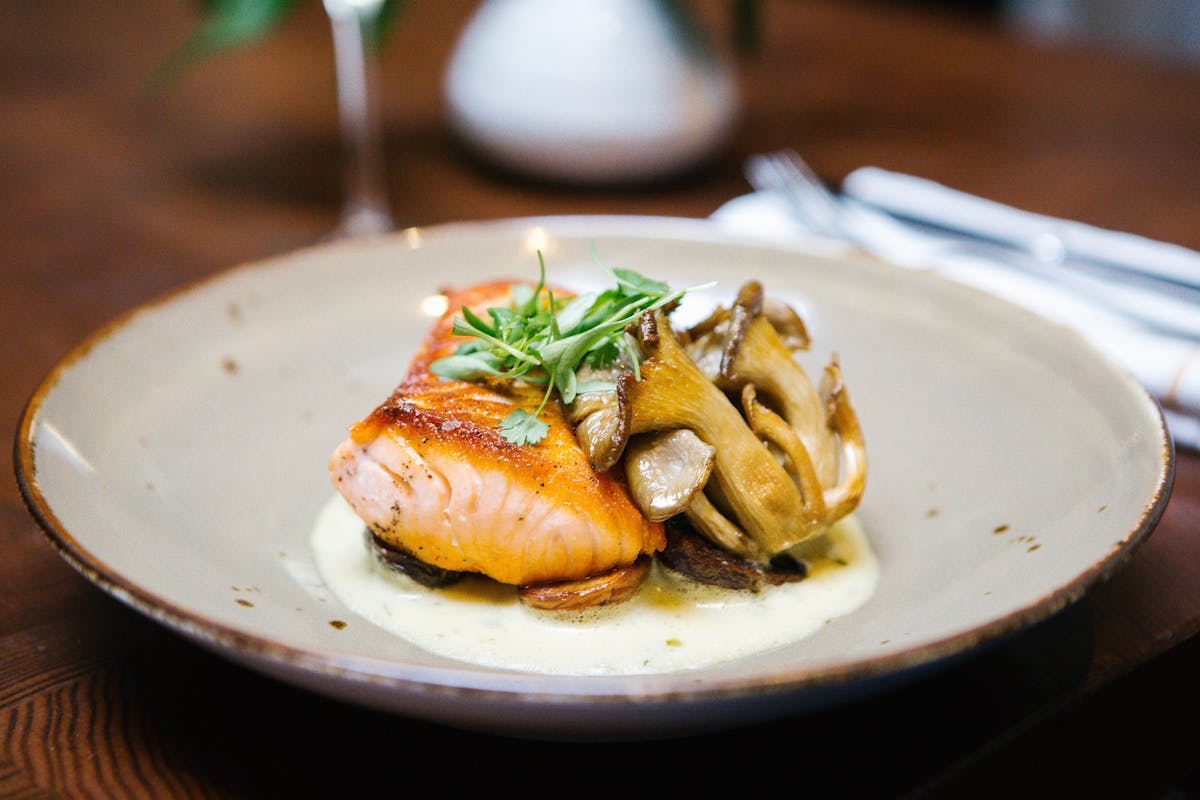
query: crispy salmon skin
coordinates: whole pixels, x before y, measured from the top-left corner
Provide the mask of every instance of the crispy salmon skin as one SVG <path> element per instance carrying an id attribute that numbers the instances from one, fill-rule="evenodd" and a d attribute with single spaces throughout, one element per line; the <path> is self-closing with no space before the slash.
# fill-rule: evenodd
<path id="1" fill-rule="evenodd" d="M 633 563 L 640 555 L 656 553 L 666 545 L 662 524 L 649 522 L 634 505 L 618 475 L 593 471 L 559 402 L 548 403 L 540 418 L 550 425 L 546 437 L 536 445 L 515 445 L 500 436 L 499 422 L 516 407 L 534 413 L 544 389 L 514 381 L 470 382 L 440 379 L 428 370 L 436 359 L 449 355 L 464 339 L 451 333 L 454 316 L 464 304 L 480 315 L 489 307 L 508 303 L 510 282 L 498 280 L 448 294 L 448 310 L 435 324 L 412 359 L 407 376 L 388 399 L 355 425 L 332 455 L 329 466 L 333 485 L 376 535 L 385 542 L 441 569 L 481 573 L 506 584 L 526 585 L 585 578 Z"/>

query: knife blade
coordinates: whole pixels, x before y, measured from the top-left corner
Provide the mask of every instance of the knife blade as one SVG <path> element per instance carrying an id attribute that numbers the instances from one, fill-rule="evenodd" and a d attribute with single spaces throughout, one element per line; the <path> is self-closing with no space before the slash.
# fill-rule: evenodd
<path id="1" fill-rule="evenodd" d="M 841 188 L 843 195 L 897 217 L 1022 249 L 1047 264 L 1085 263 L 1095 269 L 1116 270 L 1147 281 L 1165 282 L 1200 293 L 1200 252 L 1130 233 L 1105 229 L 1084 223 L 1030 212 L 957 190 L 931 180 L 866 165 L 845 176 Z"/>

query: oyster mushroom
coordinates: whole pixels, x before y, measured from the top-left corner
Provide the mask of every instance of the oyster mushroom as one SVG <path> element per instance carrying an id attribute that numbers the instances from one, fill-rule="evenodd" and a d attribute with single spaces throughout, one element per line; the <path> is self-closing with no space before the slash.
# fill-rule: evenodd
<path id="1" fill-rule="evenodd" d="M 742 564 L 743 578 L 757 585 L 762 577 L 745 578 L 792 547 L 817 535 L 855 509 L 865 486 L 865 444 L 834 357 L 816 388 L 793 355 L 810 345 L 803 319 L 790 306 L 764 297 L 760 283 L 747 282 L 730 308 L 718 308 L 705 321 L 676 334 L 668 320 L 669 309 L 644 313 L 630 333 L 644 357 L 637 380 L 628 365 L 611 368 L 603 377 L 613 389 L 596 396 L 581 394 L 567 411 L 595 469 L 607 469 L 621 461 L 633 501 L 651 521 L 669 521 L 678 527 L 686 517 L 690 529 L 723 553 L 720 563 Z M 666 555 L 680 572 L 689 570 L 703 581 L 712 566 L 709 552 L 689 545 Z"/>
<path id="2" fill-rule="evenodd" d="M 763 296 L 762 301 L 762 312 L 775 329 L 786 346 L 793 350 L 807 350 L 810 346 L 811 340 L 802 317 L 788 304 L 773 298 Z M 713 332 L 730 318 L 731 310 L 723 306 L 718 306 L 710 315 L 678 335 L 687 348 L 688 344 Z"/>
<path id="3" fill-rule="evenodd" d="M 831 522 L 850 514 L 857 506 L 865 489 L 866 473 L 866 458 L 865 443 L 857 418 L 849 402 L 847 391 L 842 381 L 840 367 L 835 359 L 825 369 L 821 386 L 821 394 L 825 399 L 830 427 L 836 432 L 840 444 L 841 480 L 825 490 L 826 520 Z"/>
<path id="4" fill-rule="evenodd" d="M 753 280 L 742 287 L 733 306 L 720 324 L 712 327 L 693 340 L 688 353 L 703 363 L 713 364 L 719 352 L 719 368 L 712 379 L 727 391 L 740 392 L 752 385 L 753 403 L 748 407 L 743 393 L 743 405 L 756 430 L 788 459 L 792 473 L 801 484 L 811 510 L 818 507 L 811 495 L 814 487 L 808 464 L 824 495 L 823 524 L 828 525 L 853 510 L 861 496 L 866 480 L 865 444 L 845 387 L 836 355 L 826 367 L 819 391 L 794 357 L 788 339 L 798 336 L 803 323 L 788 322 L 788 315 L 765 300 L 761 285 Z M 787 332 L 781 335 L 775 325 L 786 326 Z M 779 425 L 776 416 L 786 423 L 786 428 Z M 797 454 L 802 449 L 808 459 Z"/>
<path id="5" fill-rule="evenodd" d="M 746 384 L 742 391 L 742 404 L 749 428 L 781 454 L 785 468 L 797 483 L 804 501 L 801 511 L 804 524 L 809 526 L 822 525 L 826 515 L 824 490 L 810 456 L 796 432 L 785 420 L 769 408 L 758 401 L 754 384 Z"/>
<path id="6" fill-rule="evenodd" d="M 759 560 L 760 551 L 756 543 L 731 521 L 718 509 L 704 492 L 700 492 L 694 497 L 685 510 L 686 518 L 697 532 L 714 544 L 733 554 L 749 560 Z"/>
<path id="7" fill-rule="evenodd" d="M 802 524 L 800 513 L 804 502 L 797 484 L 747 425 L 739 410 L 732 404 L 724 392 L 705 377 L 681 347 L 662 312 L 643 314 L 638 327 L 639 340 L 648 357 L 641 365 L 641 380 L 626 383 L 631 435 L 683 428 L 691 430 L 699 439 L 715 448 L 713 471 L 710 479 L 742 529 L 767 558 L 815 533 Z"/>
<path id="8" fill-rule="evenodd" d="M 779 413 L 796 432 L 812 460 L 814 468 L 822 484 L 829 485 L 836 481 L 838 474 L 837 449 L 826 422 L 826 405 L 816 388 L 763 311 L 764 303 L 761 284 L 753 280 L 742 287 L 731 311 L 729 323 L 720 336 L 721 357 L 718 384 L 731 391 L 740 391 L 747 384 L 754 384 L 757 394 Z"/>
<path id="9" fill-rule="evenodd" d="M 604 472 L 616 465 L 622 455 L 629 436 L 629 406 L 623 394 L 624 385 L 633 375 L 623 368 L 596 370 L 586 367 L 580 370 L 576 378 L 581 384 L 600 383 L 613 387 L 580 392 L 566 408 L 567 419 L 575 428 L 576 437 L 584 451 L 592 468 L 598 472 Z"/>
<path id="10" fill-rule="evenodd" d="M 762 312 L 786 346 L 793 351 L 800 350 L 807 350 L 811 344 L 811 340 L 805 324 L 800 316 L 790 305 L 769 297 L 764 297 L 762 303 Z"/>
<path id="11" fill-rule="evenodd" d="M 716 448 L 702 440 L 689 429 L 683 428 L 647 434 L 636 438 L 627 446 L 624 463 L 628 486 L 633 500 L 651 521 L 664 521 L 684 511 L 706 484 L 713 469 Z"/>

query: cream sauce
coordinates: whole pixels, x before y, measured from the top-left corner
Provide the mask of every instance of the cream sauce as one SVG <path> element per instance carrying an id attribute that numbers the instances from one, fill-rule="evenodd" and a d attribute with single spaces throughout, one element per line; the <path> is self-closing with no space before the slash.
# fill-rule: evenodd
<path id="1" fill-rule="evenodd" d="M 776 648 L 806 638 L 831 620 L 860 608 L 875 591 L 880 567 L 862 527 L 852 515 L 814 543 L 801 545 L 810 574 L 805 580 L 752 593 L 702 586 L 681 578 L 656 564 L 648 582 L 626 603 L 585 612 L 545 612 L 521 605 L 513 587 L 473 576 L 450 588 L 429 589 L 377 564 L 365 545 L 362 521 L 338 494 L 323 507 L 310 538 L 320 576 L 335 596 L 356 614 L 432 653 L 475 664 L 548 674 L 601 675 L 647 674 L 699 668 Z"/>

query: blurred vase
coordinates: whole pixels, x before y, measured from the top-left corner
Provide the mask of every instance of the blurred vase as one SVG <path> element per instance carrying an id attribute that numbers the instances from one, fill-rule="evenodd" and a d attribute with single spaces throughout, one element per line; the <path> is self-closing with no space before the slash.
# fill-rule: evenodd
<path id="1" fill-rule="evenodd" d="M 738 101 L 736 81 L 730 61 L 712 46 L 681 0 L 485 0 L 466 26 L 450 60 L 445 87 L 451 126 L 468 145 L 501 167 L 539 178 L 589 184 L 609 184 L 665 178 L 687 171 L 714 154 L 726 140 L 736 120 Z"/>

